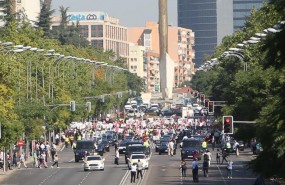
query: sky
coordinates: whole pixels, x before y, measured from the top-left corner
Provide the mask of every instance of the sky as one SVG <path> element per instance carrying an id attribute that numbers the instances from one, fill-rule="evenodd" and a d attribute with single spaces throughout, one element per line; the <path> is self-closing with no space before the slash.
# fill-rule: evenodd
<path id="1" fill-rule="evenodd" d="M 59 6 L 68 7 L 70 12 L 81 12 L 88 11 L 86 12 L 95 11 L 101 11 L 107 13 L 110 17 L 114 17 L 119 19 L 122 26 L 131 27 L 143 27 L 147 21 L 153 21 L 158 22 L 158 0 L 52 0 L 52 9 L 56 10 L 55 14 L 59 15 Z M 169 25 L 177 26 L 177 0 L 168 0 L 168 14 L 169 12 L 168 19 Z"/>

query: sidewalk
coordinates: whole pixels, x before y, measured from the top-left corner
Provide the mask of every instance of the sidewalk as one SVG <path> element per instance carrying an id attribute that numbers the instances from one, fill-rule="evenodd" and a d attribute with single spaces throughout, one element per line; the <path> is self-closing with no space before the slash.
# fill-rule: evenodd
<path id="1" fill-rule="evenodd" d="M 0 184 L 7 178 L 11 176 L 12 174 L 18 170 L 25 169 L 23 165 L 21 165 L 21 169 L 18 169 L 18 167 L 13 167 L 12 169 L 14 170 L 10 170 L 6 169 L 8 171 L 4 172 L 3 169 L 0 169 Z M 34 167 L 33 166 L 33 157 L 31 156 L 29 156 L 26 161 L 25 161 L 28 168 L 36 168 Z M 62 141 L 57 147 L 57 151 L 60 152 L 64 144 Z"/>

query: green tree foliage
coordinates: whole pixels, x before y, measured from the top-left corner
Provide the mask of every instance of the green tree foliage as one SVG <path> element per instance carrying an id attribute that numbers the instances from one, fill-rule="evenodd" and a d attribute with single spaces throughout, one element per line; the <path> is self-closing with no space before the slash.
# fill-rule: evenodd
<path id="1" fill-rule="evenodd" d="M 109 51 L 105 52 L 91 47 L 80 48 L 73 45 L 61 45 L 60 40 L 46 38 L 44 30 L 32 28 L 29 24 L 13 21 L 6 28 L 1 28 L 0 37 L 2 42 L 10 41 L 17 45 L 31 46 L 31 47 L 45 50 L 43 52 L 27 50 L 20 52 L 16 52 L 12 46 L 0 46 L 0 105 L 0 121 L 2 125 L 2 138 L 0 141 L 0 146 L 6 146 L 18 140 L 24 132 L 29 139 L 39 139 L 42 135 L 44 130 L 42 126 L 46 126 L 46 130 L 55 129 L 64 129 L 73 121 L 78 121 L 85 120 L 89 117 L 95 119 L 98 114 L 107 114 L 110 110 L 122 105 L 128 97 L 125 93 L 122 99 L 116 96 L 116 92 L 125 92 L 130 89 L 139 92 L 142 88 L 141 80 L 127 72 L 116 70 L 106 70 L 106 67 L 100 66 L 90 61 L 96 61 L 105 62 L 111 65 L 116 65 L 116 61 L 112 61 L 114 53 Z M 86 100 L 82 97 L 95 97 L 87 100 L 92 102 L 92 110 L 90 113 L 86 111 L 85 106 Z M 70 112 L 68 103 L 72 100 L 76 101 L 76 112 Z M 109 94 L 105 103 L 99 102 L 97 97 L 103 94 Z M 57 52 L 50 52 L 51 48 Z M 91 59 L 87 62 L 85 59 Z"/>
<path id="2" fill-rule="evenodd" d="M 51 10 L 49 5 L 45 3 L 43 3 L 40 13 L 39 18 L 38 16 L 38 21 L 37 25 L 41 28 L 43 29 L 45 37 L 46 36 L 50 36 L 50 32 L 51 20 L 52 18 L 51 17 L 54 12 L 54 10 Z"/>
<path id="3" fill-rule="evenodd" d="M 234 33 L 232 36 L 225 37 L 222 43 L 217 47 L 213 58 L 217 58 L 220 64 L 216 66 L 209 71 L 201 71 L 196 74 L 191 83 L 195 87 L 207 93 L 214 100 L 222 100 L 228 102 L 228 106 L 223 107 L 222 112 L 225 114 L 234 116 L 234 120 L 247 121 L 251 121 L 255 120 L 256 124 L 251 126 L 239 124 L 235 124 L 235 136 L 246 141 L 255 138 L 261 143 L 263 150 L 250 164 L 250 167 L 256 172 L 261 174 L 266 177 L 271 177 L 276 176 L 284 179 L 285 161 L 285 100 L 284 96 L 285 92 L 285 75 L 285 48 L 285 26 L 280 24 L 282 31 L 278 33 L 269 33 L 260 43 L 243 47 L 243 60 L 235 56 L 219 57 L 229 48 L 234 47 L 245 40 L 247 40 L 256 33 L 262 33 L 264 29 L 271 27 L 281 20 L 285 21 L 285 2 L 282 0 L 275 0 L 268 3 L 259 10 L 253 10 L 243 29 Z M 247 63 L 247 71 L 244 70 L 245 63 Z"/>
<path id="4" fill-rule="evenodd" d="M 67 14 L 67 12 L 69 8 L 64 8 L 62 5 L 60 8 L 60 13 L 61 17 L 60 24 L 59 26 L 54 26 L 52 30 L 51 29 L 52 35 L 51 37 L 54 38 L 58 39 L 60 41 L 62 45 L 73 45 L 79 47 L 85 47 L 89 46 L 89 43 L 86 38 L 84 38 L 80 32 L 81 32 L 81 27 L 79 22 L 75 23 L 77 24 L 72 23 L 70 26 L 69 22 L 69 18 Z"/>

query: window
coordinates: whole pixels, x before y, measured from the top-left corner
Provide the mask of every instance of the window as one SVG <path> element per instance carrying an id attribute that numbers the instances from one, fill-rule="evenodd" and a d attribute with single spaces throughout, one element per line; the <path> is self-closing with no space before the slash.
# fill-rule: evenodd
<path id="1" fill-rule="evenodd" d="M 17 3 L 21 3 L 21 0 L 17 0 Z"/>
<path id="2" fill-rule="evenodd" d="M 96 48 L 103 48 L 103 40 L 91 40 L 91 46 L 95 47 Z"/>
<path id="3" fill-rule="evenodd" d="M 80 28 L 80 32 L 82 37 L 87 38 L 88 38 L 89 34 L 88 36 L 89 29 L 88 31 L 88 25 L 81 25 Z"/>
<path id="4" fill-rule="evenodd" d="M 91 25 L 91 37 L 103 37 L 103 25 Z"/>

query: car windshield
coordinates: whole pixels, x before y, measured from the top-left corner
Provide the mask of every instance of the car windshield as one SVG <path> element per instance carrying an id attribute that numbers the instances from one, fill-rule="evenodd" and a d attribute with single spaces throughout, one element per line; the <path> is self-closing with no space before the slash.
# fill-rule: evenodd
<path id="1" fill-rule="evenodd" d="M 87 157 L 87 161 L 100 160 L 101 160 L 101 158 L 96 156 L 91 156 L 93 157 Z"/>
<path id="2" fill-rule="evenodd" d="M 167 142 L 163 142 L 159 145 L 163 146 L 167 146 L 169 144 Z"/>
<path id="3" fill-rule="evenodd" d="M 120 142 L 119 146 L 126 146 L 127 144 L 127 142 L 122 142 L 124 141 Z"/>
<path id="4" fill-rule="evenodd" d="M 93 142 L 77 142 L 77 149 L 93 149 L 94 147 L 94 146 Z"/>
<path id="5" fill-rule="evenodd" d="M 147 149 L 146 148 L 145 146 L 132 146 L 128 148 L 129 151 L 136 152 L 143 152 Z"/>
<path id="6" fill-rule="evenodd" d="M 199 141 L 197 140 L 188 140 L 190 141 L 184 140 L 183 143 L 183 145 L 181 146 L 186 147 L 200 147 L 201 145 Z"/>
<path id="7" fill-rule="evenodd" d="M 146 157 L 143 155 L 132 155 L 131 159 L 144 159 Z"/>

